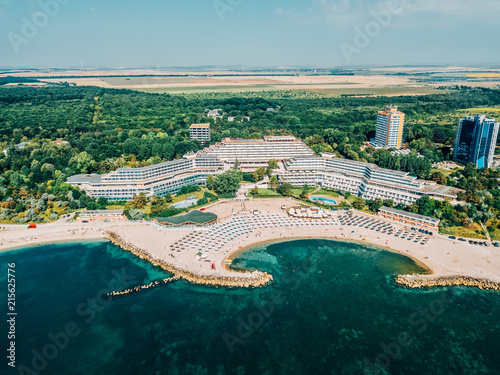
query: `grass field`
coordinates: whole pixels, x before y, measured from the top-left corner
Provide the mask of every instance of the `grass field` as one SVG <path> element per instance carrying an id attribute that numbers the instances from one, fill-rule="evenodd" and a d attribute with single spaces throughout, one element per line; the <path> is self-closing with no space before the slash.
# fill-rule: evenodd
<path id="1" fill-rule="evenodd" d="M 471 228 L 460 227 L 456 227 L 440 228 L 440 234 L 447 235 L 452 235 L 458 237 L 472 238 L 481 239 L 487 239 L 483 229 L 478 225 L 475 222 Z"/>
<path id="2" fill-rule="evenodd" d="M 493 241 L 500 241 L 500 231 L 499 229 L 495 229 L 495 230 L 491 232 L 490 230 L 489 234 L 491 238 L 492 240 Z"/>
<path id="3" fill-rule="evenodd" d="M 325 189 L 321 188 L 323 189 L 321 189 L 317 191 L 310 195 L 315 195 L 313 196 L 320 195 L 324 195 L 336 198 L 338 198 L 340 195 L 337 193 L 336 192 Z"/>
<path id="4" fill-rule="evenodd" d="M 186 199 L 194 194 L 196 199 L 200 199 L 202 198 L 204 194 L 204 190 L 201 190 L 201 191 L 190 193 L 182 195 L 177 195 L 173 196 L 173 202 L 171 203 L 176 203 L 181 201 L 188 200 Z"/>
<path id="5" fill-rule="evenodd" d="M 271 189 L 263 188 L 259 188 L 259 193 L 256 195 L 251 195 L 255 198 L 270 198 L 274 197 L 278 198 L 282 196 L 281 195 L 275 191 Z"/>
<path id="6" fill-rule="evenodd" d="M 484 114 L 492 116 L 498 116 L 500 113 L 500 107 L 494 107 L 474 108 L 463 109 L 456 112 L 466 114 L 470 115 L 483 114 Z"/>

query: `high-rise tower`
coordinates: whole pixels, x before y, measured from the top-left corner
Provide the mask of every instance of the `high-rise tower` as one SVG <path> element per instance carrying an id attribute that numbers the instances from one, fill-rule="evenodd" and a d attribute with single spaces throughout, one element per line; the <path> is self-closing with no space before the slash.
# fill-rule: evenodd
<path id="1" fill-rule="evenodd" d="M 490 168 L 492 164 L 499 130 L 499 123 L 492 118 L 487 117 L 484 115 L 478 115 L 474 116 L 469 116 L 459 120 L 458 128 L 453 155 L 454 160 L 461 163 L 474 163 L 477 168 Z"/>
<path id="2" fill-rule="evenodd" d="M 372 140 L 372 144 L 377 147 L 396 148 L 401 148 L 405 114 L 399 111 L 397 106 L 387 106 L 385 111 L 379 111 L 377 118 L 376 137 Z"/>

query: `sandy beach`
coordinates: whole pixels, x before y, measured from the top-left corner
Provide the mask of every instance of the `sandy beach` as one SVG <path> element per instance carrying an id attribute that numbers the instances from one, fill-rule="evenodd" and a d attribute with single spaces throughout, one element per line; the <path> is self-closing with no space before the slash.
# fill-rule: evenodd
<path id="1" fill-rule="evenodd" d="M 218 223 L 208 228 L 164 228 L 150 222 L 134 222 L 82 224 L 59 222 L 39 226 L 35 229 L 28 229 L 24 226 L 7 226 L 6 230 L 0 233 L 0 251 L 22 246 L 59 241 L 74 241 L 106 238 L 106 233 L 112 233 L 126 243 L 143 250 L 153 259 L 193 275 L 217 278 L 256 278 L 258 273 L 241 273 L 228 269 L 225 264 L 226 260 L 234 258 L 235 254 L 262 243 L 304 238 L 318 238 L 343 241 L 358 241 L 375 245 L 408 256 L 430 271 L 429 275 L 417 276 L 421 280 L 457 276 L 485 280 L 500 283 L 500 248 L 475 246 L 436 234 L 426 237 L 426 243 L 396 237 L 394 233 L 405 230 L 400 225 L 373 215 L 356 212 L 351 216 L 359 220 L 369 220 L 390 229 L 392 234 L 378 232 L 368 228 L 340 223 L 347 214 L 343 212 L 333 212 L 329 219 L 317 220 L 290 218 L 281 206 L 289 207 L 298 204 L 291 199 L 259 199 L 257 200 L 220 202 L 206 210 L 219 215 Z M 254 210 L 259 212 L 256 216 Z"/>

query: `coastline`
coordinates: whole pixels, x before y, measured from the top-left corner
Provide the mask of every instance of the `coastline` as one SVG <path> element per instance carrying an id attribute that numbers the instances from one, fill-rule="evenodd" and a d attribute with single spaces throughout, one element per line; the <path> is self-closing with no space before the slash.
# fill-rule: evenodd
<path id="1" fill-rule="evenodd" d="M 323 240 L 335 242 L 340 242 L 353 243 L 366 246 L 368 245 L 378 249 L 380 249 L 404 256 L 412 260 L 419 267 L 427 271 L 427 273 L 423 273 L 420 275 L 426 275 L 430 276 L 435 274 L 433 270 L 426 264 L 408 254 L 396 249 L 378 244 L 372 242 L 354 239 L 348 239 L 336 237 L 315 237 L 309 236 L 295 237 L 289 236 L 291 237 L 282 237 L 278 239 L 265 240 L 257 242 L 255 242 L 235 251 L 228 256 L 227 259 L 234 260 L 236 256 L 245 252 L 250 251 L 260 246 L 276 244 L 285 242 L 289 242 L 301 240 Z M 225 263 L 224 265 L 229 270 L 230 270 Z"/>
<path id="2" fill-rule="evenodd" d="M 265 272 L 255 271 L 244 275 L 251 275 L 246 277 L 236 276 L 215 276 L 198 275 L 184 270 L 161 259 L 156 258 L 151 254 L 145 250 L 127 242 L 123 238 L 117 234 L 112 232 L 107 232 L 106 237 L 110 242 L 126 251 L 131 253 L 143 260 L 147 261 L 153 265 L 161 268 L 174 276 L 176 280 L 181 279 L 194 284 L 214 286 L 231 287 L 243 287 L 247 288 L 254 287 L 261 287 L 265 286 L 273 281 L 273 276 Z"/>
<path id="3" fill-rule="evenodd" d="M 161 228 L 145 222 L 94 223 L 85 224 L 60 222 L 55 224 L 41 225 L 35 229 L 10 226 L 0 237 L 0 252 L 49 243 L 74 242 L 92 240 L 110 240 L 122 248 L 180 278 L 195 284 L 232 287 L 258 287 L 272 283 L 272 275 L 258 271 L 244 272 L 233 270 L 225 264 L 226 260 L 236 258 L 239 254 L 259 246 L 296 240 L 319 239 L 330 241 L 350 242 L 385 250 L 408 257 L 426 272 L 416 275 L 398 275 L 394 281 L 403 287 L 413 288 L 452 285 L 476 286 L 485 289 L 496 289 L 500 282 L 500 248 L 486 248 L 451 240 L 438 234 L 431 236 L 428 245 L 357 226 L 340 223 L 336 218 L 346 214 L 342 212 L 334 213 L 329 223 L 304 219 L 291 219 L 281 210 L 282 205 L 292 206 L 296 201 L 284 198 L 269 200 L 252 200 L 245 203 L 246 209 L 242 212 L 242 202 L 227 201 L 211 206 L 208 211 L 217 214 L 220 219 L 216 225 L 205 228 Z M 360 212 L 355 212 L 354 216 L 367 218 L 403 230 L 403 225 Z M 252 210 L 258 210 L 260 215 L 252 215 Z M 215 234 L 222 237 L 210 240 Z M 180 242 L 187 247 L 177 248 Z"/>
<path id="4" fill-rule="evenodd" d="M 32 242 L 26 244 L 11 246 L 13 247 L 3 247 L 0 249 L 0 253 L 7 253 L 13 251 L 21 251 L 26 248 L 30 248 L 43 247 L 51 245 L 69 244 L 74 243 L 102 242 L 107 242 L 108 240 L 104 237 L 97 237 L 93 238 L 83 237 L 81 238 L 74 238 L 58 239 L 50 241 L 46 241 Z"/>

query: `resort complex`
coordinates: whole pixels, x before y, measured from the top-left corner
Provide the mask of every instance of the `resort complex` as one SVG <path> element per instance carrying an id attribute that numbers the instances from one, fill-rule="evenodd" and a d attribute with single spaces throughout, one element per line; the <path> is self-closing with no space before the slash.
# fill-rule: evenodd
<path id="1" fill-rule="evenodd" d="M 106 175 L 78 175 L 70 177 L 67 182 L 84 190 L 92 197 L 105 197 L 109 200 L 128 200 L 140 192 L 150 196 L 177 192 L 182 186 L 206 183 L 208 175 L 217 175 L 233 167 L 237 160 L 242 171 L 253 171 L 260 167 L 266 167 L 269 160 L 274 159 L 279 162 L 278 177 L 281 183 L 289 183 L 294 186 L 321 186 L 329 189 L 344 191 L 368 199 L 391 199 L 396 203 L 411 204 L 424 195 L 438 199 L 448 198 L 452 200 L 456 199 L 459 189 L 441 185 L 411 176 L 407 173 L 381 168 L 373 164 L 338 158 L 332 154 L 324 153 L 320 156 L 315 156 L 314 152 L 301 141 L 291 136 L 270 136 L 262 139 L 242 140 L 225 139 L 221 142 L 194 153 L 187 154 L 181 159 L 140 168 L 121 168 Z"/>

